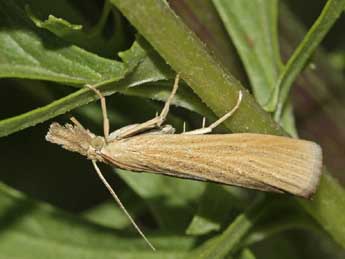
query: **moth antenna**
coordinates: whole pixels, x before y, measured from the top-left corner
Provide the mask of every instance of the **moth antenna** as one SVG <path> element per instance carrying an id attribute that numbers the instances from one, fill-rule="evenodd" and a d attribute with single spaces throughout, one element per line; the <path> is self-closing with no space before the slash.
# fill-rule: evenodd
<path id="1" fill-rule="evenodd" d="M 111 194 L 114 199 L 121 209 L 126 215 L 130 221 L 131 223 L 137 231 L 142 237 L 145 241 L 151 248 L 154 252 L 156 250 L 155 248 L 146 237 L 144 234 L 135 222 L 129 213 L 126 209 L 117 195 L 110 185 L 104 177 L 99 168 L 95 160 L 92 160 L 92 163 L 96 171 L 96 172 L 103 183 Z"/>

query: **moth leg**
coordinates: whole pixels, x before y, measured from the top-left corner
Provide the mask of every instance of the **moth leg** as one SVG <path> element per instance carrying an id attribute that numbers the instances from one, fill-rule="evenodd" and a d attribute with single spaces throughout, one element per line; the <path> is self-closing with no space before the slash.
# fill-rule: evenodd
<path id="1" fill-rule="evenodd" d="M 222 123 L 230 117 L 239 107 L 243 96 L 242 91 L 239 91 L 238 99 L 236 104 L 230 111 L 213 123 L 207 127 L 203 127 L 199 129 L 194 130 L 182 133 L 183 134 L 197 135 L 211 133 L 213 129 L 220 125 Z"/>
<path id="2" fill-rule="evenodd" d="M 163 125 L 162 124 L 165 120 L 169 112 L 169 109 L 172 101 L 176 93 L 177 92 L 180 75 L 178 73 L 175 78 L 175 79 L 172 91 L 170 95 L 166 101 L 164 106 L 159 116 L 158 115 L 159 120 L 157 124 L 159 126 Z"/>
<path id="3" fill-rule="evenodd" d="M 99 90 L 92 86 L 87 84 L 86 87 L 87 87 L 93 91 L 98 95 L 100 99 L 102 112 L 103 118 L 103 125 L 104 137 L 106 141 L 108 140 L 109 136 L 109 130 L 110 128 L 109 121 L 107 113 L 106 102 L 105 98 L 101 93 Z"/>
<path id="4" fill-rule="evenodd" d="M 175 79 L 172 91 L 165 103 L 165 104 L 161 112 L 157 117 L 157 114 L 154 118 L 142 123 L 138 124 L 134 127 L 128 128 L 128 130 L 124 130 L 119 133 L 116 137 L 117 139 L 121 139 L 132 136 L 144 131 L 154 128 L 159 128 L 164 122 L 165 121 L 168 114 L 170 105 L 175 95 L 178 88 L 179 77 L 178 73 L 175 78 Z"/>
<path id="5" fill-rule="evenodd" d="M 154 135 L 171 134 L 173 134 L 175 133 L 175 128 L 172 126 L 167 124 L 159 128 L 155 128 L 145 132 L 140 135 L 149 135 L 147 134 Z"/>

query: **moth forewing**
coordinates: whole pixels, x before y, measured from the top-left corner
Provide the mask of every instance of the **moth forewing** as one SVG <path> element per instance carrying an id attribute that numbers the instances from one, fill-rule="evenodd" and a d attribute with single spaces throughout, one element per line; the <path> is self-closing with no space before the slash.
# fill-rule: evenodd
<path id="1" fill-rule="evenodd" d="M 267 191 L 284 192 L 307 198 L 311 196 L 315 191 L 321 174 L 322 158 L 321 148 L 313 142 L 293 139 L 285 137 L 257 134 L 196 135 L 140 135 L 108 143 L 98 154 L 108 163 L 121 168 L 139 172 L 146 171 L 193 179 L 216 182 Z"/>

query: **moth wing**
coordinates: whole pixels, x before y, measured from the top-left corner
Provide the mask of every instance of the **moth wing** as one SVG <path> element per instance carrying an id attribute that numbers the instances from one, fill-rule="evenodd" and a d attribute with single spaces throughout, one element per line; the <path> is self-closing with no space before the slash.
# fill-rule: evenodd
<path id="1" fill-rule="evenodd" d="M 321 174 L 322 160 L 321 148 L 315 143 L 308 141 L 276 136 L 256 134 L 246 134 L 209 135 L 147 135 L 137 136 L 109 143 L 106 147 L 102 149 L 101 154 L 105 161 L 118 167 L 133 171 L 155 172 L 167 175 L 239 186 L 267 191 L 282 192 L 287 192 L 298 196 L 309 197 L 315 192 Z"/>

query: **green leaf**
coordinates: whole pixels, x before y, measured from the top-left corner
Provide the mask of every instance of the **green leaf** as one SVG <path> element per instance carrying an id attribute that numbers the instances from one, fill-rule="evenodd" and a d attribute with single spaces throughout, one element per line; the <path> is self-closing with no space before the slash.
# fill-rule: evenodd
<path id="1" fill-rule="evenodd" d="M 170 229 L 181 233 L 187 226 L 191 218 L 195 211 L 196 207 L 191 205 L 198 199 L 204 189 L 204 184 L 200 182 L 182 180 L 182 179 L 175 178 L 152 174 L 141 173 L 141 174 L 129 172 L 124 170 L 116 169 L 116 171 L 126 182 L 133 190 L 143 198 L 150 208 L 156 220 L 162 229 Z"/>
<path id="2" fill-rule="evenodd" d="M 198 211 L 194 216 L 192 221 L 185 232 L 190 235 L 203 235 L 208 233 L 212 231 L 219 231 L 223 223 L 229 220 L 230 212 L 234 213 L 236 209 L 241 208 L 240 200 L 238 192 L 242 191 L 238 188 L 230 187 L 224 187 L 214 184 L 208 184 L 201 198 L 199 205 Z"/>
<path id="3" fill-rule="evenodd" d="M 236 218 L 226 229 L 223 233 L 215 237 L 209 239 L 203 244 L 193 251 L 188 256 L 188 258 L 223 258 L 231 252 L 239 243 L 242 239 L 254 225 L 259 219 L 262 216 L 266 213 L 267 204 L 263 204 L 264 198 L 263 200 L 261 196 L 252 203 L 244 213 L 240 214 Z"/>
<path id="4" fill-rule="evenodd" d="M 277 18 L 278 14 L 278 2 L 275 0 L 264 1 L 254 0 L 235 1 L 217 0 L 212 0 L 219 13 L 227 30 L 231 37 L 237 49 L 249 77 L 255 98 L 262 107 L 268 111 L 275 111 L 266 105 L 268 101 L 274 91 L 278 77 L 282 69 L 282 63 L 280 57 L 277 28 L 278 24 Z M 297 136 L 293 115 L 292 106 L 293 105 L 289 104 L 290 108 L 285 110 L 281 125 L 291 136 Z"/>
<path id="5" fill-rule="evenodd" d="M 87 210 L 80 214 L 85 218 L 98 224 L 108 227 L 118 229 L 118 230 L 132 228 L 132 226 L 127 216 L 118 206 L 113 200 L 109 200 Z M 145 209 L 145 203 L 137 195 L 133 195 L 133 191 L 129 189 L 121 191 L 120 199 L 132 216 L 133 215 L 140 215 Z"/>
<path id="6" fill-rule="evenodd" d="M 65 39 L 67 39 L 81 32 L 83 26 L 78 24 L 72 24 L 69 22 L 61 18 L 58 18 L 53 15 L 49 15 L 47 20 L 43 21 L 42 21 L 33 15 L 32 11 L 28 5 L 27 6 L 26 4 L 25 9 L 29 17 L 34 23 L 37 27 L 46 29 L 55 34 L 59 37 Z"/>
<path id="7" fill-rule="evenodd" d="M 104 37 L 104 27 L 108 19 L 111 9 L 110 1 L 104 1 L 103 11 L 97 24 L 92 27 L 85 30 L 81 24 L 73 24 L 62 18 L 58 18 L 51 14 L 48 15 L 48 19 L 42 20 L 35 16 L 29 5 L 24 6 L 28 16 L 37 27 L 45 29 L 51 32 L 60 38 L 74 45 L 76 45 L 86 50 L 108 57 L 113 57 L 117 49 L 121 49 L 123 44 L 123 31 L 120 23 L 116 24 L 111 37 Z"/>
<path id="8" fill-rule="evenodd" d="M 130 75 L 130 80 L 132 83 L 128 86 L 131 87 L 150 82 L 155 82 L 163 80 L 172 79 L 175 77 L 175 72 L 172 71 L 169 65 L 167 65 L 164 61 L 159 55 L 150 45 L 147 41 L 138 35 L 136 40 L 133 44 L 130 49 L 119 53 L 119 55 L 125 63 L 135 65 L 140 59 L 140 65 L 136 67 L 135 72 Z"/>
<path id="9" fill-rule="evenodd" d="M 135 233 L 131 236 L 125 235 L 118 231 L 98 225 L 84 219 L 69 214 L 54 208 L 47 204 L 38 203 L 30 199 L 0 183 L 0 215 L 1 219 L 0 228 L 1 228 L 0 243 L 1 256 L 4 258 L 24 258 L 28 259 L 33 258 L 84 258 L 102 258 L 106 257 L 117 258 L 181 258 L 185 253 L 193 244 L 193 239 L 185 237 L 169 235 L 169 236 L 157 234 L 155 237 L 148 234 L 151 241 L 156 245 L 159 250 L 155 253 L 150 250 L 142 239 Z"/>
<path id="10" fill-rule="evenodd" d="M 253 252 L 247 248 L 248 249 L 244 249 L 240 254 L 238 259 L 256 259 L 256 258 Z"/>
<path id="11" fill-rule="evenodd" d="M 98 224 L 108 227 L 112 227 L 118 229 L 122 229 L 126 227 L 130 224 L 128 219 L 124 213 L 124 212 L 119 209 L 114 201 L 110 201 L 101 204 L 95 207 L 88 210 L 82 214 L 83 217 Z M 121 200 L 124 205 L 131 215 L 137 215 L 137 211 L 133 211 L 133 204 L 128 202 L 121 196 Z M 138 202 L 142 202 L 138 198 Z"/>
<path id="12" fill-rule="evenodd" d="M 338 70 L 344 72 L 345 70 L 345 51 L 337 51 L 329 54 L 330 63 Z"/>
<path id="13" fill-rule="evenodd" d="M 275 211 L 279 213 L 279 207 L 283 207 L 280 210 L 281 211 L 285 210 L 286 212 L 281 216 L 277 219 L 272 217 L 266 223 L 254 228 L 252 232 L 248 235 L 242 243 L 241 246 L 242 247 L 252 246 L 257 243 L 261 243 L 267 240 L 274 238 L 278 235 L 287 231 L 296 230 L 305 230 L 311 231 L 318 234 L 322 232 L 316 222 L 310 219 L 310 217 L 305 213 L 299 213 L 293 210 L 289 205 L 285 206 L 281 203 L 276 204 L 277 210 Z M 285 208 L 289 208 L 289 215 Z"/>
<path id="14" fill-rule="evenodd" d="M 123 87 L 118 90 L 121 94 L 143 97 L 161 101 L 165 101 L 170 94 L 173 83 L 176 73 L 172 71 L 170 67 L 159 55 L 146 40 L 139 36 L 138 36 L 136 41 L 129 50 L 119 53 L 119 55 L 125 63 L 130 64 L 134 61 L 141 60 L 139 65 L 136 67 L 134 72 L 128 75 L 127 80 L 128 87 Z M 214 118 L 213 114 L 191 89 L 182 82 L 179 83 L 179 88 L 172 104 L 197 112 L 209 118 Z"/>
<path id="15" fill-rule="evenodd" d="M 273 110 L 277 107 L 275 114 L 276 121 L 280 120 L 287 99 L 294 81 L 310 60 L 314 52 L 328 32 L 343 12 L 345 7 L 345 0 L 328 0 L 320 15 L 290 58 L 284 68 L 280 76 L 271 98 L 267 105 Z"/>
<path id="16" fill-rule="evenodd" d="M 301 242 L 302 244 L 299 250 L 293 243 L 293 239 L 286 235 L 282 234 L 273 237 L 265 242 L 260 243 L 252 247 L 252 251 L 255 251 L 256 258 L 273 259 L 296 259 L 311 258 L 305 253 L 304 244 L 303 238 Z M 315 257 L 310 257 L 313 258 Z"/>
<path id="17" fill-rule="evenodd" d="M 128 71 L 133 71 L 133 73 L 129 73 L 124 79 L 117 82 L 110 83 L 103 86 L 104 82 L 95 85 L 101 85 L 100 89 L 105 96 L 118 92 L 123 94 L 149 98 L 156 100 L 163 101 L 169 96 L 173 82 L 171 81 L 166 82 L 167 79 L 175 77 L 171 70 L 151 47 L 143 39 L 139 38 L 132 46 L 129 50 L 119 53 L 119 55 L 124 61 Z M 15 132 L 40 123 L 90 102 L 98 98 L 94 93 L 86 89 L 81 89 L 73 93 L 49 104 L 45 106 L 17 116 L 0 121 L 0 136 L 5 136 Z M 195 111 L 210 118 L 214 118 L 213 114 L 188 87 L 182 83 L 176 96 L 173 101 L 173 104 Z M 155 84 L 146 85 L 151 82 Z"/>
<path id="18" fill-rule="evenodd" d="M 127 70 L 124 64 L 115 61 L 102 58 L 77 47 L 69 44 L 50 33 L 37 28 L 27 16 L 24 10 L 24 2 L 20 0 L 10 1 L 1 0 L 0 3 L 0 23 L 6 30 L 0 30 L 0 77 L 9 77 L 24 78 L 46 80 L 68 84 L 91 84 L 103 82 L 115 81 L 123 78 Z"/>
<path id="19" fill-rule="evenodd" d="M 57 2 L 50 1 L 36 0 L 26 0 L 24 5 L 29 5 L 32 10 L 36 10 L 39 14 L 43 16 L 47 16 L 50 14 L 54 13 L 54 15 L 59 17 L 63 17 L 68 20 L 73 20 L 75 24 L 76 23 L 82 24 L 87 22 L 89 17 L 84 17 L 83 12 L 81 12 L 79 7 L 72 2 L 68 0 L 61 0 Z M 89 3 L 90 7 L 91 8 L 96 6 L 95 4 Z"/>
<path id="20" fill-rule="evenodd" d="M 280 123 L 289 135 L 295 138 L 298 138 L 298 133 L 296 128 L 294 115 L 293 112 L 293 105 L 291 100 L 290 100 L 286 103 L 286 107 L 283 112 Z"/>
<path id="21" fill-rule="evenodd" d="M 221 18 L 237 49 L 249 77 L 255 97 L 259 104 L 264 107 L 272 93 L 281 67 L 281 63 L 278 44 L 277 23 L 278 4 L 276 0 L 263 1 L 255 0 L 230 1 L 224 0 L 213 0 L 214 5 L 219 13 Z"/>

